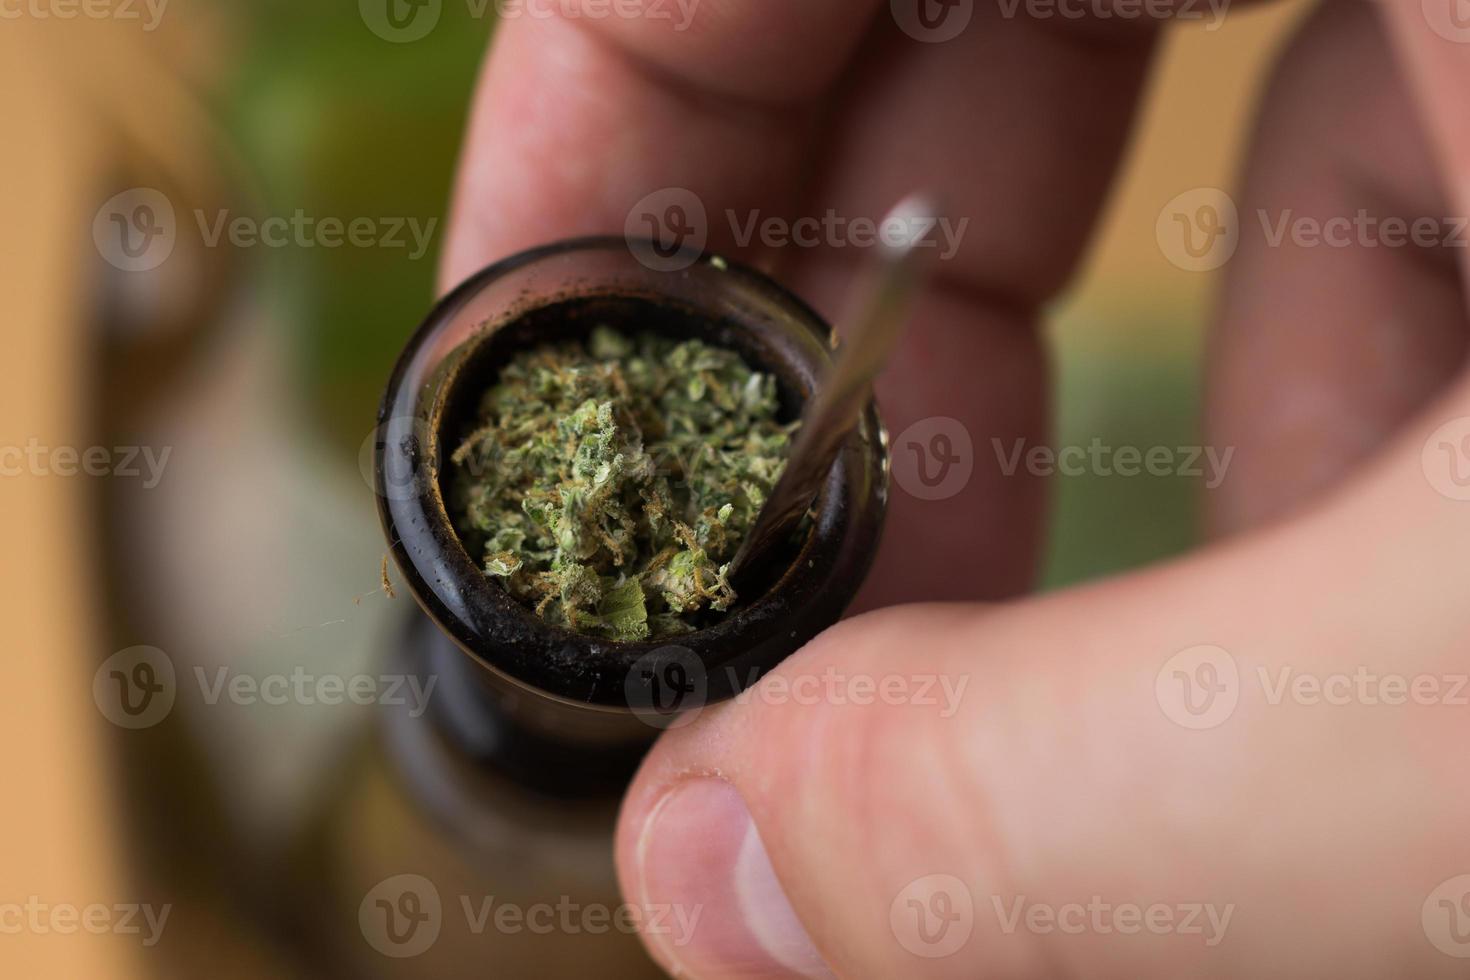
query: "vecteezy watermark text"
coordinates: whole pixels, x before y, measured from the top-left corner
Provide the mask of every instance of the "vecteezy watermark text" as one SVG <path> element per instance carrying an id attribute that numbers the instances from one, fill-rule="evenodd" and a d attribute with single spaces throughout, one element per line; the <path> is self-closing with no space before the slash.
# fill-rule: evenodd
<path id="1" fill-rule="evenodd" d="M 1215 489 L 1223 482 L 1233 457 L 1234 447 L 1226 447 L 1223 451 L 1207 446 L 1154 446 L 1145 448 L 1134 446 L 1111 447 L 1095 437 L 1085 446 L 1075 445 L 1058 448 L 1040 445 L 1028 445 L 1025 439 L 1015 439 L 1008 449 L 999 437 L 991 440 L 997 462 L 1004 476 L 1013 477 L 1023 466 L 1029 475 L 1045 477 L 1059 473 L 1064 476 L 1137 477 L 1145 474 L 1157 477 L 1203 478 L 1206 489 Z"/>
<path id="2" fill-rule="evenodd" d="M 427 711 L 438 680 L 437 675 L 313 673 L 298 665 L 288 672 L 253 674 L 222 665 L 211 670 L 196 665 L 192 672 L 202 703 L 211 707 L 226 703 L 241 707 L 298 705 L 305 706 L 377 705 L 406 709 L 411 717 L 418 718 Z M 163 650 L 149 646 L 135 646 L 114 653 L 99 666 L 93 677 L 93 698 L 104 717 L 120 727 L 130 729 L 150 728 L 168 717 L 183 688 L 173 662 Z"/>
<path id="3" fill-rule="evenodd" d="M 497 896 L 460 894 L 457 903 L 464 932 L 476 936 L 492 932 L 508 935 L 527 933 L 538 935 L 603 935 L 611 932 L 667 936 L 674 948 L 690 944 L 703 912 L 703 905 L 623 903 L 615 906 L 599 903 L 583 903 L 565 894 L 550 900 L 521 903 Z M 367 892 L 359 906 L 359 925 L 364 938 L 376 951 L 392 958 L 408 958 L 420 955 L 432 947 L 446 927 L 452 927 L 437 886 L 425 876 L 408 873 L 386 878 Z"/>
<path id="4" fill-rule="evenodd" d="M 0 935 L 74 935 L 80 932 L 96 935 L 140 936 L 143 947 L 153 947 L 159 942 L 172 910 L 172 904 L 156 906 L 146 903 L 91 903 L 82 905 L 66 902 L 54 903 L 43 901 L 39 896 L 31 895 L 23 902 L 0 903 Z"/>
<path id="5" fill-rule="evenodd" d="M 73 477 L 83 475 L 93 477 L 142 478 L 144 489 L 153 489 L 160 483 L 172 449 L 169 445 L 161 448 L 132 446 L 104 447 L 48 446 L 32 436 L 24 445 L 0 445 L 0 477 L 37 476 Z"/>
<path id="6" fill-rule="evenodd" d="M 409 716 L 417 719 L 425 712 L 438 679 L 434 674 L 422 679 L 416 675 L 359 675 L 313 674 L 298 666 L 290 674 L 278 673 L 259 676 L 234 671 L 224 666 L 216 667 L 211 678 L 204 668 L 195 666 L 194 673 L 204 703 L 213 706 L 224 700 L 243 706 L 261 704 L 279 706 L 288 704 L 337 706 L 345 704 L 399 706 L 407 707 Z"/>
<path id="7" fill-rule="evenodd" d="M 360 248 L 411 249 L 406 257 L 415 261 L 426 255 L 438 223 L 438 218 L 419 219 L 414 217 L 315 217 L 298 208 L 289 216 L 274 216 L 261 219 L 249 216 L 233 216 L 229 210 L 222 209 L 210 214 L 197 208 L 194 213 L 205 247 L 215 248 L 223 239 L 239 249 L 261 246 L 269 248 L 297 247 L 334 249 L 349 246 Z"/>
<path id="8" fill-rule="evenodd" d="M 1005 20 L 1028 19 L 1043 21 L 1157 21 L 1204 22 L 1206 31 L 1216 31 L 1225 20 L 1231 0 L 994 0 L 1000 18 Z M 891 15 L 900 29 L 916 40 L 927 43 L 941 43 L 952 40 L 965 33 L 974 17 L 978 0 L 890 0 Z"/>
<path id="9" fill-rule="evenodd" d="M 1087 902 L 1073 902 L 1057 905 L 1030 901 L 1023 895 L 1004 900 L 999 896 L 991 896 L 991 904 L 1002 932 L 1010 936 L 1019 930 L 1042 935 L 1057 933 L 1076 935 L 1088 933 L 1102 935 L 1135 935 L 1139 934 L 1201 936 L 1206 947 L 1212 948 L 1223 941 L 1235 908 L 1232 903 L 1219 908 L 1211 903 L 1111 903 L 1094 894 Z"/>
<path id="10" fill-rule="evenodd" d="M 143 31 L 152 32 L 158 29 L 170 0 L 0 0 L 0 21 L 27 18 L 38 20 L 72 20 L 76 19 L 130 21 L 139 22 Z"/>
<path id="11" fill-rule="evenodd" d="M 829 665 L 819 673 L 774 673 L 756 682 L 757 671 L 751 669 L 743 684 L 735 683 L 736 689 L 744 688 L 734 699 L 739 703 L 758 702 L 764 704 L 810 706 L 823 705 L 864 707 L 872 705 L 937 707 L 939 717 L 947 719 L 956 715 L 970 679 L 968 675 L 928 674 L 907 675 L 896 673 L 877 675 L 848 673 Z"/>
<path id="12" fill-rule="evenodd" d="M 554 17 L 569 20 L 644 20 L 669 24 L 674 32 L 681 33 L 689 30 L 701 0 L 463 0 L 467 17 L 478 20 L 493 16 L 498 22 L 522 19 L 546 20 Z M 392 43 L 410 43 L 425 38 L 438 26 L 444 10 L 444 0 L 359 0 L 359 13 L 366 26 L 379 37 Z"/>
<path id="13" fill-rule="evenodd" d="M 1060 903 L 1037 902 L 1024 895 L 990 895 L 988 904 L 1001 934 L 1125 935 L 1198 936 L 1209 949 L 1223 941 L 1236 907 L 1232 904 L 1221 906 L 1204 902 L 1111 902 L 1096 894 L 1085 900 Z M 929 874 L 908 883 L 895 897 L 890 906 L 890 928 L 901 946 L 918 957 L 934 959 L 952 956 L 967 945 L 976 926 L 978 904 L 966 882 L 950 874 Z"/>
<path id="14" fill-rule="evenodd" d="M 240 249 L 259 248 L 335 249 L 342 248 L 402 250 L 412 262 L 423 258 L 428 252 L 439 223 L 438 217 L 386 216 L 316 216 L 298 207 L 290 214 L 260 216 L 235 214 L 228 209 L 194 209 L 192 214 L 201 247 L 211 249 L 227 245 Z M 161 267 L 173 253 L 188 222 L 180 219 L 170 198 L 156 188 L 136 187 L 114 195 L 100 207 L 94 217 L 92 230 L 95 247 L 107 263 L 126 272 L 147 272 Z"/>
<path id="15" fill-rule="evenodd" d="M 1291 208 L 1275 214 L 1259 208 L 1256 213 L 1265 241 L 1272 248 L 1280 247 L 1288 240 L 1295 246 L 1304 248 L 1325 247 L 1341 249 L 1350 247 L 1375 248 L 1433 247 L 1470 248 L 1470 238 L 1467 234 L 1470 218 L 1421 216 L 1411 219 L 1398 216 L 1380 216 L 1360 207 L 1352 216 L 1342 215 L 1321 218 L 1296 214 Z"/>
<path id="16" fill-rule="evenodd" d="M 1289 701 L 1304 706 L 1319 705 L 1343 706 L 1355 704 L 1370 706 L 1435 705 L 1470 707 L 1470 674 L 1425 674 L 1409 675 L 1393 672 L 1382 673 L 1360 665 L 1350 672 L 1341 671 L 1324 674 L 1299 671 L 1287 665 L 1270 671 L 1262 665 L 1256 671 L 1266 703 L 1273 706 Z"/>
<path id="17" fill-rule="evenodd" d="M 997 0 L 1003 19 L 1015 19 L 1019 16 L 1039 20 L 1156 21 L 1204 22 L 1204 30 L 1215 31 L 1222 25 L 1227 15 L 1231 0 Z"/>
<path id="18" fill-rule="evenodd" d="M 1217 645 L 1197 645 L 1171 655 L 1155 676 L 1155 696 L 1165 716 L 1183 727 L 1197 730 L 1214 729 L 1229 720 L 1242 700 L 1249 697 L 1257 705 L 1273 708 L 1288 704 L 1307 708 L 1360 706 L 1372 708 L 1429 707 L 1470 708 L 1470 674 L 1453 672 L 1406 673 L 1380 670 L 1361 664 L 1350 668 L 1326 672 L 1299 669 L 1292 665 L 1258 665 L 1251 671 L 1242 671 L 1234 655 Z"/>
<path id="19" fill-rule="evenodd" d="M 1243 219 L 1232 197 L 1220 188 L 1200 187 L 1178 194 L 1161 209 L 1156 222 L 1156 238 L 1163 255 L 1175 266 L 1188 271 L 1210 271 L 1224 266 L 1234 255 L 1243 239 L 1258 232 L 1260 241 L 1266 248 L 1337 249 L 1462 249 L 1470 247 L 1470 219 L 1464 216 L 1384 215 L 1362 207 L 1350 214 L 1305 215 L 1290 208 L 1275 210 L 1255 209 L 1252 220 Z"/>
<path id="20" fill-rule="evenodd" d="M 891 213 L 883 217 L 845 216 L 829 208 L 824 214 L 790 218 L 757 210 L 726 209 L 723 216 L 729 227 L 729 239 L 741 249 L 825 248 L 834 250 L 908 246 L 937 251 L 939 260 L 952 260 L 959 251 L 971 220 L 932 217 L 926 214 Z M 625 219 L 624 232 L 630 251 L 642 264 L 659 272 L 686 270 L 700 260 L 711 237 L 711 220 L 702 198 L 685 187 L 665 187 L 648 194 L 633 205 Z"/>
<path id="21" fill-rule="evenodd" d="M 469 931 L 477 936 L 490 930 L 504 934 L 530 933 L 540 935 L 553 934 L 603 934 L 614 931 L 630 934 L 641 932 L 658 935 L 669 935 L 672 944 L 678 948 L 691 942 L 703 910 L 703 905 L 659 904 L 637 905 L 625 903 L 613 907 L 599 903 L 583 904 L 563 894 L 554 902 L 522 904 L 500 900 L 491 895 L 474 898 L 463 894 L 460 903 Z"/>
<path id="22" fill-rule="evenodd" d="M 663 730 L 690 724 L 709 702 L 712 678 L 720 689 L 734 693 L 734 700 L 741 704 L 852 707 L 882 706 L 936 709 L 938 716 L 946 720 L 957 714 L 969 684 L 970 676 L 938 673 L 852 673 L 829 664 L 819 672 L 787 670 L 762 676 L 756 668 L 743 672 L 728 666 L 710 677 L 702 660 L 689 649 L 672 643 L 640 657 L 629 670 L 624 684 L 628 705 L 641 720 Z"/>
<path id="23" fill-rule="evenodd" d="M 846 218 L 829 208 L 821 217 L 811 216 L 792 219 L 763 214 L 758 208 L 742 216 L 736 210 L 728 209 L 725 213 L 734 241 L 742 250 L 756 243 L 769 249 L 794 248 L 871 248 L 880 245 L 898 247 L 910 242 L 922 249 L 938 249 L 938 258 L 943 261 L 951 260 L 958 252 L 970 223 L 968 216 L 952 222 L 948 217 L 933 219 L 899 215 L 890 215 L 882 219 L 867 217 Z"/>

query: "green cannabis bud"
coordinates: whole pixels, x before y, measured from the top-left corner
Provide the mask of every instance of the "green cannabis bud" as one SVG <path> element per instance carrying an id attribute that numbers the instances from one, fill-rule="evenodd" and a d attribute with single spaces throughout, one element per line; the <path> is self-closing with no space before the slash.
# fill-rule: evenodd
<path id="1" fill-rule="evenodd" d="M 779 423 L 775 377 L 752 370 L 737 353 L 696 340 L 676 340 L 649 333 L 631 338 L 599 326 L 586 341 L 554 344 L 520 353 L 505 366 L 480 403 L 476 429 L 453 453 L 460 530 L 472 552 L 482 549 L 484 570 L 545 620 L 584 633 L 625 641 L 665 637 L 693 630 L 736 602 L 726 569 L 779 477 L 796 423 Z"/>

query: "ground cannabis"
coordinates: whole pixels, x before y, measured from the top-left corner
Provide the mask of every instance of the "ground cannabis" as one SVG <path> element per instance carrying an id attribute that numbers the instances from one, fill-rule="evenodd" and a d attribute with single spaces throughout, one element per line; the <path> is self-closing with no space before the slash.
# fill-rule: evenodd
<path id="1" fill-rule="evenodd" d="M 678 341 L 651 333 L 630 337 L 600 326 L 583 342 L 566 342 L 526 351 L 511 359 L 480 403 L 477 428 L 452 454 L 460 527 L 472 554 L 483 554 L 483 569 L 546 621 L 616 640 L 659 638 L 692 630 L 737 599 L 724 571 L 781 473 L 795 424 L 780 423 L 774 376 L 752 371 L 735 352 L 693 340 Z"/>

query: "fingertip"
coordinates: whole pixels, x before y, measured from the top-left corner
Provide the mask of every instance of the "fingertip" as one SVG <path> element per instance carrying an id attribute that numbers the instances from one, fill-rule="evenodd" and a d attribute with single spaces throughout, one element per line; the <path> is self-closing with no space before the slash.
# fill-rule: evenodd
<path id="1" fill-rule="evenodd" d="M 640 911 L 643 939 L 658 960 L 676 976 L 713 977 L 754 976 L 828 977 L 832 975 L 785 894 L 752 816 L 740 792 L 728 782 L 714 777 L 693 777 L 674 783 L 630 825 L 625 825 L 619 864 L 625 893 Z"/>

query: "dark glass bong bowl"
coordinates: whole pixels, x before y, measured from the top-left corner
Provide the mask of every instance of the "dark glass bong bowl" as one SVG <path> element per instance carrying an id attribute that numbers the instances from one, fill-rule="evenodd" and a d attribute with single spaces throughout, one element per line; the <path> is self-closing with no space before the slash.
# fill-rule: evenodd
<path id="1" fill-rule="evenodd" d="M 659 975 L 634 935 L 622 931 L 501 929 L 469 913 L 488 907 L 613 909 L 628 899 L 619 892 L 611 849 L 618 798 L 657 731 L 747 686 L 841 616 L 871 565 L 887 499 L 887 452 L 877 415 L 870 407 L 835 459 L 807 524 L 765 582 L 746 587 L 734 608 L 706 628 L 666 641 L 618 644 L 545 624 L 488 577 L 461 544 L 447 506 L 447 460 L 501 364 L 526 347 L 587 332 L 596 325 L 702 339 L 738 351 L 751 366 L 776 376 L 783 414 L 794 421 L 831 360 L 832 331 L 810 308 L 759 273 L 713 257 L 682 254 L 645 265 L 623 238 L 567 242 L 520 254 L 478 273 L 444 299 L 409 341 L 390 378 L 374 438 L 377 503 L 398 573 L 419 606 L 387 640 L 390 672 L 418 677 L 430 697 L 422 714 L 384 703 L 346 748 L 322 790 L 323 806 L 293 847 L 294 891 L 319 975 L 392 980 L 502 976 L 597 976 L 627 980 Z"/>
<path id="2" fill-rule="evenodd" d="M 439 720 L 455 732 L 464 749 L 516 778 L 557 793 L 616 791 L 657 729 L 678 712 L 733 696 L 838 619 L 871 567 L 888 494 L 885 435 L 871 404 L 833 463 L 806 530 L 774 574 L 715 624 L 667 641 L 619 642 L 587 636 L 542 621 L 484 573 L 462 544 L 449 512 L 448 456 L 472 427 L 478 400 L 510 355 L 548 341 L 584 336 L 600 323 L 628 333 L 650 331 L 678 338 L 693 337 L 739 352 L 752 367 L 775 375 L 784 417 L 796 419 L 830 363 L 834 333 L 809 307 L 761 273 L 715 257 L 689 254 L 687 263 L 643 263 L 624 238 L 574 240 L 524 252 L 481 271 L 443 299 L 408 343 L 392 374 L 379 411 L 375 469 L 380 516 L 396 565 L 413 596 L 437 629 L 420 627 L 412 645 L 426 647 L 427 669 L 441 678 Z"/>

